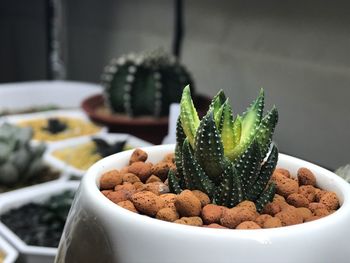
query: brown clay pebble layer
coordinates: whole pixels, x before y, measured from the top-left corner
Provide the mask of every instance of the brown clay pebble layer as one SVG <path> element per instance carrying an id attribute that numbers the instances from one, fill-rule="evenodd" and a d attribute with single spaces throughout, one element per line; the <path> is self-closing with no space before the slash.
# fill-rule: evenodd
<path id="1" fill-rule="evenodd" d="M 129 161 L 129 165 L 119 170 L 114 169 L 103 174 L 100 180 L 100 192 L 116 204 L 130 211 L 165 221 L 194 226 L 213 228 L 248 229 L 273 228 L 298 224 L 315 220 L 329 215 L 340 207 L 339 201 L 335 193 L 318 188 L 315 175 L 308 168 L 300 168 L 295 176 L 287 170 L 282 168 L 276 168 L 271 178 L 276 186 L 276 194 L 272 202 L 268 203 L 260 214 L 256 210 L 255 204 L 250 201 L 243 201 L 235 207 L 229 208 L 211 203 L 209 197 L 204 193 L 198 190 L 185 190 L 177 195 L 169 192 L 169 188 L 167 184 L 167 175 L 169 171 L 176 169 L 173 153 L 166 155 L 161 162 L 153 164 L 147 161 L 148 154 L 140 149 L 135 149 Z"/>

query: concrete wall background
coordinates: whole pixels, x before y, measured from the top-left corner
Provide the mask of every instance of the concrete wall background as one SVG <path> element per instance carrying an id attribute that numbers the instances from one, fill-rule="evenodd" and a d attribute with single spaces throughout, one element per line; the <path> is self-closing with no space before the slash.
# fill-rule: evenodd
<path id="1" fill-rule="evenodd" d="M 317 163 L 332 169 L 350 162 L 350 68 L 350 19 L 349 12 L 350 4 L 346 1 L 322 1 L 232 0 L 211 1 L 207 0 L 185 0 L 186 30 L 182 60 L 193 73 L 199 92 L 213 96 L 219 88 L 223 88 L 231 99 L 236 112 L 241 112 L 256 96 L 261 86 L 265 88 L 268 108 L 276 104 L 280 113 L 280 120 L 275 138 L 281 151 Z M 68 79 L 94 82 L 98 82 L 103 66 L 113 57 L 132 51 L 150 50 L 160 46 L 170 51 L 172 38 L 173 22 L 173 1 L 167 0 L 130 1 L 124 0 L 77 0 L 71 1 L 63 0 L 66 12 L 68 71 Z M 31 1 L 33 6 L 39 1 Z"/>

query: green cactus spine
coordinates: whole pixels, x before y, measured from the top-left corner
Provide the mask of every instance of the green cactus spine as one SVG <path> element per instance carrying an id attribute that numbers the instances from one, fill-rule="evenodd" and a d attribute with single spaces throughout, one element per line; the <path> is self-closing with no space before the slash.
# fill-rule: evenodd
<path id="1" fill-rule="evenodd" d="M 175 152 L 176 172 L 169 173 L 169 189 L 177 194 L 183 189 L 200 190 L 208 194 L 213 203 L 233 207 L 244 200 L 249 200 L 255 202 L 258 211 L 262 210 L 266 203 L 271 201 L 275 193 L 275 185 L 269 182 L 278 160 L 278 148 L 272 144 L 272 136 L 278 120 L 278 113 L 275 107 L 263 117 L 264 103 L 264 93 L 262 89 L 258 97 L 242 116 L 238 115 L 234 118 L 232 109 L 224 93 L 220 91 L 214 98 L 206 115 L 200 121 L 192 101 L 188 85 L 183 91 L 180 114 L 177 124 L 177 142 Z"/>
<path id="2" fill-rule="evenodd" d="M 118 113 L 125 114 L 131 117 L 144 116 L 151 116 L 156 117 L 167 116 L 169 112 L 169 104 L 180 101 L 183 87 L 189 84 L 193 86 L 193 81 L 188 71 L 170 55 L 160 52 L 156 52 L 149 54 L 131 54 L 122 56 L 118 59 L 114 59 L 106 66 L 102 75 L 102 84 L 105 89 L 105 99 L 109 107 L 113 112 Z"/>

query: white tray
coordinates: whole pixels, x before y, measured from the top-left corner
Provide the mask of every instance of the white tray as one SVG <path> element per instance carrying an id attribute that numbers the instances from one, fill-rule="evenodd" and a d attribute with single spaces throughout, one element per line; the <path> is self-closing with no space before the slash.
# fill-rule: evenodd
<path id="1" fill-rule="evenodd" d="M 34 81 L 32 82 L 24 82 L 16 83 L 0 84 L 0 111 L 7 110 L 21 110 L 36 107 L 52 105 L 64 108 L 79 108 L 80 104 L 83 99 L 92 95 L 102 93 L 102 87 L 96 84 L 90 83 L 67 81 Z"/>
<path id="2" fill-rule="evenodd" d="M 62 171 L 66 174 L 71 174 L 76 176 L 81 177 L 85 174 L 86 170 L 77 169 L 77 168 L 60 159 L 56 158 L 52 153 L 57 150 L 76 146 L 81 145 L 90 141 L 91 141 L 91 137 L 101 138 L 106 140 L 107 142 L 112 143 L 117 141 L 121 141 L 125 140 L 127 141 L 127 145 L 133 148 L 152 146 L 152 144 L 136 137 L 128 134 L 120 133 L 108 133 L 102 134 L 96 136 L 82 137 L 65 141 L 62 141 L 55 144 L 50 145 L 44 155 L 44 160 L 48 163 L 53 167 L 58 169 Z"/>
<path id="3" fill-rule="evenodd" d="M 44 185 L 39 185 L 26 188 L 16 192 L 17 193 L 11 193 L 5 194 L 0 197 L 0 215 L 11 209 L 16 208 L 31 202 L 39 203 L 54 195 L 70 189 L 76 190 L 79 186 L 79 182 L 58 182 L 48 183 Z M 51 263 L 53 262 L 57 252 L 57 248 L 33 246 L 28 245 L 23 241 L 4 224 L 0 220 L 0 233 L 11 245 L 17 249 L 20 254 L 20 258 L 23 262 L 30 263 Z"/>
<path id="4" fill-rule="evenodd" d="M 18 252 L 4 239 L 0 236 L 0 250 L 5 253 L 5 258 L 3 262 L 4 263 L 14 263 L 18 256 Z"/>

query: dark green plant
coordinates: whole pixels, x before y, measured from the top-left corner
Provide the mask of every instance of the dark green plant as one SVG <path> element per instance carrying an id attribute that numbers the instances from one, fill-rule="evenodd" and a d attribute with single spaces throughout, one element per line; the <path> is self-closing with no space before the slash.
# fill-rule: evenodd
<path id="1" fill-rule="evenodd" d="M 184 66 L 177 61 L 171 55 L 160 52 L 155 52 L 150 54 L 133 54 L 125 55 L 117 59 L 113 59 L 105 68 L 102 77 L 102 84 L 105 88 L 105 97 L 107 104 L 112 111 L 116 113 L 126 114 L 131 117 L 136 116 L 151 116 L 156 117 L 167 116 L 169 112 L 169 104 L 180 101 L 183 87 L 189 84 L 193 86 L 192 78 Z"/>
<path id="2" fill-rule="evenodd" d="M 244 200 L 249 200 L 255 202 L 258 211 L 262 210 L 266 203 L 271 201 L 275 193 L 275 185 L 269 181 L 278 161 L 278 148 L 271 143 L 274 130 L 278 120 L 278 113 L 275 107 L 264 116 L 264 93 L 261 89 L 259 96 L 243 114 L 233 117 L 232 109 L 224 92 L 220 91 L 214 98 L 206 115 L 200 120 L 192 101 L 189 86 L 184 89 L 181 101 L 181 110 L 177 125 L 177 140 L 175 154 L 176 171 L 170 171 L 168 177 L 170 190 L 175 193 L 180 193 L 183 189 L 200 190 L 208 194 L 213 203 L 229 207 L 233 207 Z"/>
<path id="3" fill-rule="evenodd" d="M 22 128 L 6 123 L 0 126 L 0 185 L 10 186 L 25 182 L 31 179 L 44 170 L 46 166 L 44 164 L 42 157 L 46 147 L 43 143 L 36 146 L 31 145 L 30 141 L 33 135 L 33 132 L 31 128 Z"/>

